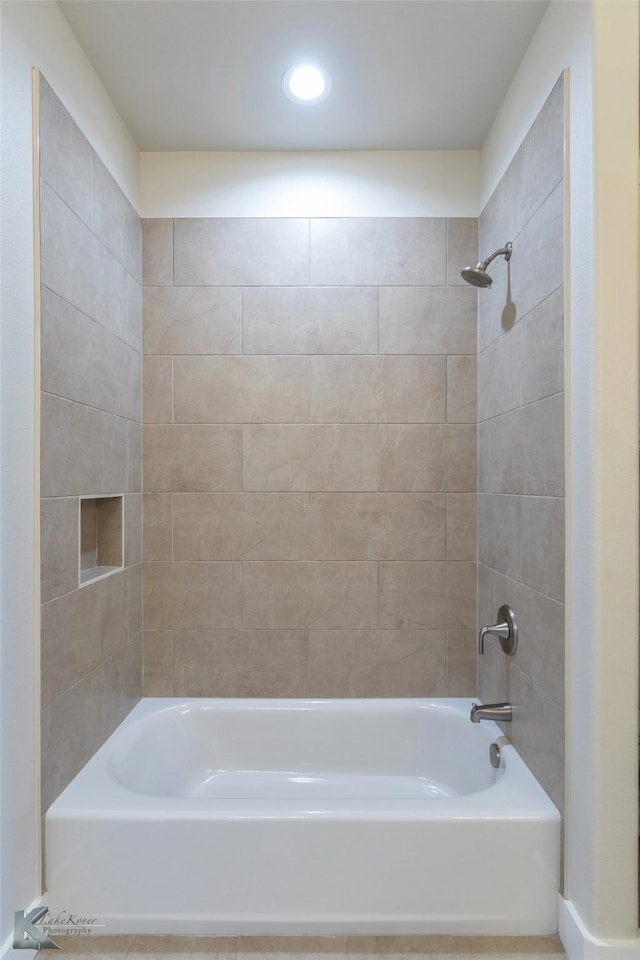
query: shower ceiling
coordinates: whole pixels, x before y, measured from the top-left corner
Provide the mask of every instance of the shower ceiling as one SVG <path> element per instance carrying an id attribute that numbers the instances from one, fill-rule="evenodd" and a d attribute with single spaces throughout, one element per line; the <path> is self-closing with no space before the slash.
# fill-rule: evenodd
<path id="1" fill-rule="evenodd" d="M 145 0 L 58 0 L 61 9 L 141 150 L 276 150 L 479 149 L 547 5 L 546 0 Z M 327 69 L 333 80 L 332 96 L 312 108 L 292 103 L 283 96 L 281 82 L 286 69 L 297 62 L 314 62 Z"/>

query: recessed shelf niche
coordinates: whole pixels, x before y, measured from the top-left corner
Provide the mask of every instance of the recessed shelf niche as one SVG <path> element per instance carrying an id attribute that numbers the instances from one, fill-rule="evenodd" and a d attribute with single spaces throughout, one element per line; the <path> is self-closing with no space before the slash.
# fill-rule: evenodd
<path id="1" fill-rule="evenodd" d="M 107 496 L 103 497 L 80 497 L 80 529 L 79 560 L 80 585 L 84 585 L 123 568 L 123 496 Z"/>

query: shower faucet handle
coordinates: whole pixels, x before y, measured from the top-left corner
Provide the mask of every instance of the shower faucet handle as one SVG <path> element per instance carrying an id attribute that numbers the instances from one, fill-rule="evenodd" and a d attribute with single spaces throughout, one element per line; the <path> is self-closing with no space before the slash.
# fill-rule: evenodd
<path id="1" fill-rule="evenodd" d="M 484 642 L 486 635 L 498 636 L 503 652 L 508 655 L 515 654 L 518 643 L 518 631 L 517 622 L 513 610 L 507 605 L 502 605 L 497 613 L 498 622 L 490 626 L 483 626 L 480 630 L 479 635 L 478 650 L 480 655 L 484 655 Z"/>

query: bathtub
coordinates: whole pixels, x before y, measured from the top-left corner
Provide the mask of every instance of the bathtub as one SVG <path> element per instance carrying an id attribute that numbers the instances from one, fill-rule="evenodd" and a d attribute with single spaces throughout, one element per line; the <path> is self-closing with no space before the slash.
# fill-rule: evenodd
<path id="1" fill-rule="evenodd" d="M 495 724 L 469 722 L 470 700 L 287 700 L 143 699 L 59 797 L 46 813 L 46 872 L 49 909 L 95 918 L 105 933 L 212 935 L 295 934 L 408 934 L 531 935 L 556 933 L 560 853 L 560 814 Z M 491 766 L 488 749 L 495 740 L 502 746 L 500 767 Z"/>

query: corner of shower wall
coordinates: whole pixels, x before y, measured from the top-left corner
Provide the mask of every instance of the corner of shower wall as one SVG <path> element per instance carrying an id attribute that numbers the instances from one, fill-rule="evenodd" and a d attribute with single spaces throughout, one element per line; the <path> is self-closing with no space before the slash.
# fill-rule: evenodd
<path id="1" fill-rule="evenodd" d="M 141 697 L 142 641 L 142 355 L 141 235 L 140 218 L 43 76 L 39 83 L 41 407 L 41 770 L 42 814 Z M 82 581 L 80 504 L 84 498 L 122 498 L 120 542 L 108 554 L 119 561 L 112 572 L 84 585 Z"/>
<path id="2" fill-rule="evenodd" d="M 510 701 L 514 707 L 514 721 L 504 729 L 536 777 L 562 812 L 564 803 L 565 554 L 564 353 L 564 96 L 564 80 L 561 76 L 479 218 L 479 240 L 482 256 L 512 240 L 513 258 L 494 270 L 494 287 L 480 291 L 478 321 L 478 626 L 495 622 L 498 607 L 507 602 L 515 611 L 521 632 L 517 655 L 507 659 L 494 641 L 488 643 L 484 657 L 479 657 L 479 694 L 484 701 Z"/>

